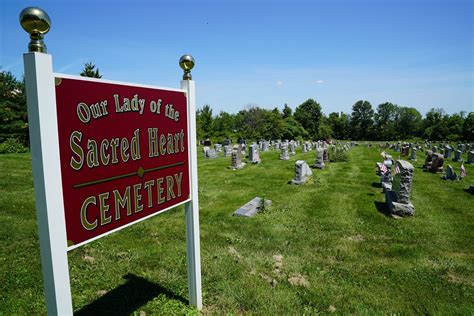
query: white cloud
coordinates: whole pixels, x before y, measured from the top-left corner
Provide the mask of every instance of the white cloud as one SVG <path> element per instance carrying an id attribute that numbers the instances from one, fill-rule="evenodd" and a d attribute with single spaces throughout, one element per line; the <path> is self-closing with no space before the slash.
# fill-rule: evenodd
<path id="1" fill-rule="evenodd" d="M 283 85 L 283 81 L 280 80 L 276 82 L 277 87 L 278 86 L 282 86 Z"/>
<path id="2" fill-rule="evenodd" d="M 325 81 L 321 79 L 317 80 L 313 83 L 319 84 L 323 84 Z"/>

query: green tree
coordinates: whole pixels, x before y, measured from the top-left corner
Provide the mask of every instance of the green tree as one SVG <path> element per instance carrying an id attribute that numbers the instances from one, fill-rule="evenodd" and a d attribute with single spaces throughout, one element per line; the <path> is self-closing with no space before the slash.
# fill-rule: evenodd
<path id="1" fill-rule="evenodd" d="M 224 111 L 222 111 L 213 119 L 213 123 L 212 134 L 216 137 L 228 137 L 230 138 L 233 133 L 234 129 L 235 121 L 235 117 L 232 115 Z"/>
<path id="2" fill-rule="evenodd" d="M 359 100 L 352 106 L 351 123 L 352 139 L 359 140 L 367 140 L 371 139 L 373 127 L 373 116 L 374 112 L 370 103 L 370 102 L 363 100 Z"/>
<path id="3" fill-rule="evenodd" d="M 9 138 L 14 138 L 24 144 L 27 144 L 29 139 L 28 135 L 27 112 L 25 92 L 24 81 L 19 81 L 8 71 L 2 71 L 0 74 L 0 142 L 2 142 Z"/>
<path id="4" fill-rule="evenodd" d="M 309 135 L 308 136 L 314 139 L 318 138 L 319 127 L 322 116 L 321 107 L 319 103 L 312 99 L 308 99 L 303 103 L 296 108 L 294 113 L 294 117 L 303 127 L 307 131 Z"/>
<path id="5" fill-rule="evenodd" d="M 282 111 L 282 118 L 285 119 L 292 116 L 292 110 L 285 102 L 284 107 Z"/>
<path id="6" fill-rule="evenodd" d="M 407 107 L 398 107 L 398 116 L 395 122 L 395 127 L 398 133 L 398 139 L 406 139 L 418 136 L 421 136 L 421 129 L 422 117 L 420 113 L 415 108 Z"/>
<path id="7" fill-rule="evenodd" d="M 450 115 L 452 116 L 447 115 L 444 117 L 445 123 L 448 129 L 446 139 L 451 141 L 460 140 L 463 138 L 463 126 L 465 119 L 463 119 L 462 114 L 454 113 L 456 114 Z"/>
<path id="8" fill-rule="evenodd" d="M 205 104 L 202 109 L 198 109 L 196 112 L 196 120 L 197 128 L 196 126 L 197 136 L 199 139 L 212 137 L 212 129 L 213 123 L 212 110 L 210 106 L 210 105 Z"/>
<path id="9" fill-rule="evenodd" d="M 97 78 L 102 78 L 102 75 L 100 75 L 98 67 L 96 70 L 95 68 L 97 67 L 91 62 L 85 64 L 84 68 L 80 74 L 80 76 L 86 77 Z"/>
<path id="10" fill-rule="evenodd" d="M 374 121 L 375 139 L 384 140 L 392 140 L 396 138 L 397 134 L 395 126 L 395 123 L 398 117 L 398 107 L 390 102 L 384 102 L 386 103 L 378 104 L 377 111 L 374 115 Z"/>
<path id="11" fill-rule="evenodd" d="M 462 135 L 464 140 L 467 141 L 474 141 L 474 112 L 470 112 L 465 119 L 463 124 L 462 131 Z"/>
<path id="12" fill-rule="evenodd" d="M 237 125 L 241 137 L 249 140 L 270 139 L 276 139 L 281 137 L 283 130 L 283 121 L 279 112 L 278 109 L 272 111 L 260 108 L 256 106 L 250 106 L 249 108 L 240 111 L 236 116 L 236 127 Z"/>
<path id="13" fill-rule="evenodd" d="M 294 117 L 290 116 L 283 120 L 283 122 L 282 139 L 286 139 L 293 140 L 300 138 L 306 138 L 308 134 L 306 130 L 303 127 Z"/>
<path id="14" fill-rule="evenodd" d="M 424 138 L 431 140 L 445 140 L 448 134 L 448 129 L 446 125 L 446 120 L 444 120 L 445 114 L 443 109 L 439 108 L 432 108 L 426 115 L 424 120 L 422 124 L 424 131 L 424 135 L 423 133 Z"/>

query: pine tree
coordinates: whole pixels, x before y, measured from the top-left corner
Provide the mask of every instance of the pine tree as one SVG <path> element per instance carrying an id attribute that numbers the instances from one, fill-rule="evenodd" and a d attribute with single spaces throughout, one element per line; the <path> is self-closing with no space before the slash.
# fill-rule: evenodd
<path id="1" fill-rule="evenodd" d="M 96 70 L 95 68 L 97 67 L 91 62 L 87 63 L 86 63 L 84 68 L 82 72 L 81 71 L 80 76 L 95 78 L 102 78 L 102 75 L 100 75 L 98 67 Z"/>

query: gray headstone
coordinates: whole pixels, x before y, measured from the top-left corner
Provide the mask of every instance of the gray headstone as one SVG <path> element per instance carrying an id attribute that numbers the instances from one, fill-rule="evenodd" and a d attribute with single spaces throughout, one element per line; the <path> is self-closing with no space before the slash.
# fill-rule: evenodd
<path id="1" fill-rule="evenodd" d="M 316 149 L 316 158 L 315 162 L 314 167 L 320 169 L 324 169 L 325 165 L 324 160 L 324 149 L 320 147 Z"/>
<path id="2" fill-rule="evenodd" d="M 283 144 L 281 148 L 281 151 L 280 160 L 288 160 L 290 159 L 288 151 L 288 147 Z"/>
<path id="3" fill-rule="evenodd" d="M 392 215 L 399 216 L 410 216 L 414 215 L 414 207 L 410 200 L 410 194 L 412 185 L 413 175 L 414 170 L 413 165 L 406 161 L 402 160 L 398 160 L 396 164 L 400 171 L 394 177 L 392 185 L 392 191 L 385 191 L 386 202 Z"/>
<path id="4" fill-rule="evenodd" d="M 450 165 L 449 164 L 446 170 L 446 175 L 442 177 L 442 179 L 447 180 L 456 180 L 458 179 L 456 173 L 454 171 L 453 167 Z"/>
<path id="5" fill-rule="evenodd" d="M 250 201 L 243 206 L 236 210 L 233 214 L 236 216 L 251 217 L 258 213 L 262 208 L 262 200 L 260 197 L 256 197 Z M 272 202 L 271 200 L 264 199 L 264 206 L 267 207 L 271 206 Z"/>
<path id="6" fill-rule="evenodd" d="M 468 157 L 467 164 L 473 164 L 474 162 L 474 151 L 469 151 L 468 153 Z"/>
<path id="7" fill-rule="evenodd" d="M 259 156 L 257 146 L 256 144 L 253 144 L 249 146 L 249 161 L 254 164 L 260 163 L 261 161 L 260 157 Z"/>
<path id="8" fill-rule="evenodd" d="M 461 160 L 461 152 L 462 154 L 461 150 L 457 150 L 453 153 L 455 153 L 454 156 L 453 161 L 455 161 L 456 162 Z"/>
<path id="9" fill-rule="evenodd" d="M 306 183 L 309 177 L 312 176 L 312 172 L 308 165 L 306 162 L 307 161 L 299 160 L 295 162 L 295 176 L 293 180 L 291 182 L 292 184 L 296 184 L 298 185 Z"/>
<path id="10" fill-rule="evenodd" d="M 217 158 L 217 153 L 214 149 L 210 149 L 205 152 L 205 157 L 208 158 L 212 159 Z"/>

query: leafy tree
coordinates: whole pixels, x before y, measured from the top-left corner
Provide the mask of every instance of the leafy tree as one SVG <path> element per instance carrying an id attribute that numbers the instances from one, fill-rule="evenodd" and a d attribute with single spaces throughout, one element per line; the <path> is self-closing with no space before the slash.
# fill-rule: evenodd
<path id="1" fill-rule="evenodd" d="M 240 111 L 236 116 L 236 125 L 242 138 L 251 140 L 268 139 L 276 139 L 281 137 L 283 129 L 283 121 L 279 112 L 280 111 L 271 111 L 260 108 L 256 106 L 250 106 L 249 108 Z"/>
<path id="2" fill-rule="evenodd" d="M 29 139 L 28 134 L 27 113 L 25 91 L 24 82 L 18 80 L 8 71 L 2 71 L 0 74 L 0 142 L 2 142 L 9 138 L 16 139 L 22 143 L 27 144 Z"/>
<path id="3" fill-rule="evenodd" d="M 296 108 L 294 114 L 295 119 L 299 122 L 308 133 L 310 138 L 316 139 L 318 135 L 320 122 L 322 117 L 321 107 L 319 103 L 318 103 L 312 99 L 308 99 L 303 103 Z"/>
<path id="4" fill-rule="evenodd" d="M 377 111 L 374 115 L 374 119 L 375 139 L 384 140 L 393 140 L 398 136 L 395 127 L 395 123 L 398 117 L 398 107 L 390 102 L 384 102 L 386 103 L 378 104 Z"/>
<path id="5" fill-rule="evenodd" d="M 327 119 L 327 124 L 330 126 L 333 133 L 333 137 L 340 140 L 349 138 L 349 122 L 348 115 L 342 112 L 340 114 L 336 112 L 332 112 Z"/>
<path id="6" fill-rule="evenodd" d="M 212 127 L 213 123 L 212 110 L 210 106 L 210 105 L 205 104 L 202 109 L 198 109 L 196 113 L 196 118 L 197 128 L 196 126 L 197 134 L 198 138 L 210 138 L 212 135 Z"/>
<path id="7" fill-rule="evenodd" d="M 420 131 L 422 121 L 422 117 L 420 113 L 415 108 L 407 107 L 398 107 L 398 117 L 395 123 L 395 127 L 398 133 L 398 139 L 405 139 L 421 135 L 421 129 Z"/>
<path id="8" fill-rule="evenodd" d="M 462 114 L 457 114 L 457 113 L 450 116 L 446 115 L 444 118 L 445 124 L 447 128 L 447 132 L 446 139 L 451 141 L 458 140 L 462 139 L 463 131 L 463 124 L 465 120 L 462 118 Z"/>
<path id="9" fill-rule="evenodd" d="M 285 119 L 292 116 L 292 109 L 285 103 L 282 113 L 282 118 Z"/>
<path id="10" fill-rule="evenodd" d="M 318 128 L 318 137 L 319 139 L 328 140 L 332 138 L 333 136 L 333 131 L 330 125 L 326 123 L 321 123 Z"/>
<path id="11" fill-rule="evenodd" d="M 308 134 L 306 130 L 303 127 L 294 117 L 290 116 L 283 120 L 282 140 L 283 139 L 287 139 L 292 140 L 290 139 L 306 138 Z"/>
<path id="12" fill-rule="evenodd" d="M 462 129 L 462 136 L 464 140 L 469 141 L 474 141 L 474 112 L 470 112 L 464 121 Z"/>
<path id="13" fill-rule="evenodd" d="M 229 137 L 233 134 L 235 122 L 235 117 L 232 115 L 224 111 L 221 111 L 218 116 L 216 116 L 213 120 L 213 127 L 212 134 L 216 137 Z"/>
<path id="14" fill-rule="evenodd" d="M 444 110 L 440 108 L 432 108 L 426 115 L 424 120 L 422 124 L 423 126 L 424 132 L 423 136 L 427 139 L 434 140 L 445 140 L 448 133 L 448 129 L 446 125 L 446 121 L 443 119 L 445 115 Z"/>
<path id="15" fill-rule="evenodd" d="M 351 121 L 352 139 L 361 140 L 367 140 L 371 138 L 373 127 L 373 116 L 374 112 L 370 103 L 370 102 L 363 100 L 359 100 L 354 104 L 352 108 Z"/>
<path id="16" fill-rule="evenodd" d="M 85 64 L 84 68 L 80 74 L 80 76 L 86 77 L 97 78 L 102 78 L 102 75 L 100 75 L 98 67 L 96 70 L 95 68 L 97 67 L 91 62 Z"/>

